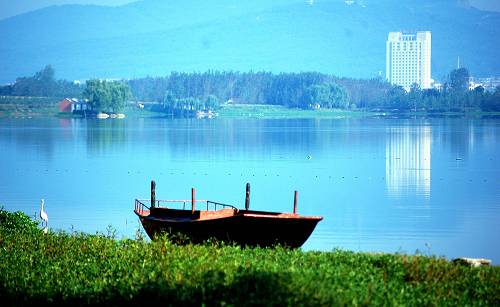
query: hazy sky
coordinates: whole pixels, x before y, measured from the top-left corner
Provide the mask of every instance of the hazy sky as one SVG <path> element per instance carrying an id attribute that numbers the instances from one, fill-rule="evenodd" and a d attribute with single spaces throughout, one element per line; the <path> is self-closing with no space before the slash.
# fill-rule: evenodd
<path id="1" fill-rule="evenodd" d="M 52 5 L 71 4 L 87 4 L 110 5 L 119 5 L 136 1 L 138 0 L 0 0 L 0 19 L 12 16 L 41 8 Z M 481 9 L 500 11 L 500 0 L 470 0 L 469 2 L 474 6 Z"/>
<path id="2" fill-rule="evenodd" d="M 0 0 L 0 19 L 20 14 L 26 12 L 53 5 L 72 4 L 86 4 L 109 5 L 111 6 L 116 5 L 120 5 L 131 2 L 138 1 L 136 0 Z"/>

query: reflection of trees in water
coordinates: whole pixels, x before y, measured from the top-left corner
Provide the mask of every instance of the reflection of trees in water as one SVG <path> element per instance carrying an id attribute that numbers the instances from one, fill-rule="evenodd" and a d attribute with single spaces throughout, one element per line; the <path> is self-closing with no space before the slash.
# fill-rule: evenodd
<path id="1" fill-rule="evenodd" d="M 51 119 L 7 119 L 2 121 L 1 126 L 8 129 L 0 129 L 0 148 L 7 147 L 15 147 L 17 152 L 34 152 L 38 155 L 43 155 L 47 160 L 51 160 L 54 155 L 54 151 L 55 143 L 57 142 L 58 132 L 57 120 Z"/>
<path id="2" fill-rule="evenodd" d="M 221 159 L 237 154 L 246 159 L 251 159 L 255 157 L 260 157 L 276 153 L 277 149 L 281 152 L 301 152 L 318 151 L 329 144 L 324 135 L 317 127 L 321 124 L 316 120 L 307 119 L 307 120 L 224 120 L 211 121 L 201 120 L 174 120 L 171 125 L 160 131 L 165 133 L 173 156 L 180 158 L 194 158 L 199 157 Z"/>
<path id="3" fill-rule="evenodd" d="M 163 120 L 145 122 L 144 131 L 155 130 L 147 139 L 157 142 L 154 146 L 166 146 L 174 158 L 181 159 L 199 158 L 206 159 L 224 159 L 230 157 L 240 159 L 261 159 L 262 157 L 279 158 L 276 154 L 303 155 L 304 160 L 310 154 L 314 157 L 322 156 L 336 158 L 357 155 L 365 148 L 377 146 L 384 141 L 385 134 L 379 134 L 379 130 L 369 131 L 374 122 L 358 119 L 351 119 L 331 120 L 327 119 L 265 120 L 203 120 L 178 119 L 174 120 Z M 377 127 L 383 126 L 383 123 L 376 123 Z M 353 146 L 359 150 L 350 150 Z"/>
<path id="4" fill-rule="evenodd" d="M 32 119 L 28 120 L 20 119 L 6 120 L 2 122 L 2 126 L 8 129 L 0 129 L 0 147 L 8 146 L 17 147 L 16 151 L 20 151 L 32 154 L 42 155 L 48 160 L 53 160 L 55 148 L 64 148 L 68 146 L 73 146 L 75 140 L 86 140 L 87 148 L 89 152 L 98 154 L 105 151 L 123 147 L 127 139 L 127 121 L 123 120 L 113 120 L 73 119 L 69 118 L 61 119 Z M 135 122 L 133 126 L 138 126 Z"/>
<path id="5" fill-rule="evenodd" d="M 500 142 L 500 136 L 495 133 L 496 127 L 491 123 L 496 120 L 478 119 L 458 119 L 448 118 L 442 120 L 433 131 L 435 135 L 435 139 L 449 148 L 450 156 L 453 158 L 458 158 L 465 159 L 471 154 L 473 154 L 475 146 L 486 145 L 494 146 Z"/>
<path id="6" fill-rule="evenodd" d="M 86 120 L 87 136 L 87 148 L 90 153 L 96 154 L 105 152 L 110 150 L 119 149 L 123 147 L 127 140 L 127 121 L 121 120 L 108 119 L 106 120 Z"/>

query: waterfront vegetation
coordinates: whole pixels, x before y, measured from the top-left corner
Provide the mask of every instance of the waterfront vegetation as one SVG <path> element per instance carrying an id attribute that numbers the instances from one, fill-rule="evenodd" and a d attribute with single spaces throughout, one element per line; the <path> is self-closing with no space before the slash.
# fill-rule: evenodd
<path id="1" fill-rule="evenodd" d="M 0 86 L 0 96 L 13 96 L 36 97 L 48 97 L 49 99 L 53 97 L 76 97 L 81 96 L 82 88 L 79 84 L 65 80 L 55 80 L 55 71 L 51 65 L 46 65 L 43 69 L 31 76 L 17 78 L 15 82 L 11 84 Z"/>
<path id="2" fill-rule="evenodd" d="M 62 118 L 83 117 L 85 114 L 79 114 L 63 113 L 59 112 L 59 104 L 60 98 L 33 97 L 11 96 L 0 96 L 0 118 L 38 118 L 57 117 Z M 122 111 L 127 115 L 127 118 L 137 118 L 166 116 L 163 114 L 144 109 L 140 109 L 134 104 L 127 104 L 122 107 Z"/>
<path id="3" fill-rule="evenodd" d="M 129 88 L 126 84 L 119 82 L 108 82 L 104 80 L 93 79 L 86 82 L 85 90 L 83 92 L 83 97 L 87 100 L 93 111 L 100 112 L 117 113 L 122 112 L 125 107 L 125 103 L 131 98 L 131 93 Z"/>
<path id="4" fill-rule="evenodd" d="M 278 105 L 255 105 L 251 104 L 240 105 L 237 104 L 233 105 L 222 105 L 218 111 L 218 116 L 222 118 L 271 118 L 275 119 L 284 118 L 291 118 L 295 119 L 300 118 L 335 118 L 358 117 L 372 116 L 381 115 L 381 112 L 354 111 L 339 109 L 323 109 L 317 110 L 294 108 L 290 108 Z"/>
<path id="5" fill-rule="evenodd" d="M 355 253 L 349 251 L 335 250 L 328 252 L 293 250 L 280 247 L 270 248 L 246 248 L 213 242 L 202 245 L 178 245 L 166 236 L 150 242 L 138 231 L 137 238 L 117 240 L 112 229 L 106 234 L 92 234 L 57 232 L 43 233 L 35 222 L 21 212 L 12 213 L 1 209 L 0 214 L 0 297 L 3 304 L 9 305 L 56 303 L 83 305 L 105 304 L 120 305 L 155 302 L 170 305 L 337 305 L 460 305 L 500 305 L 500 267 L 474 268 L 447 261 L 441 258 L 420 255 Z"/>
<path id="6" fill-rule="evenodd" d="M 140 100 L 165 102 L 188 97 L 202 99 L 210 95 L 216 97 L 218 101 L 239 104 L 278 105 L 294 109 L 332 109 L 395 112 L 425 112 L 432 113 L 457 112 L 500 111 L 500 88 L 487 90 L 481 86 L 469 90 L 469 72 L 464 68 L 452 70 L 440 89 L 420 89 L 416 84 L 408 89 L 398 86 L 393 86 L 380 78 L 366 79 L 341 78 L 336 76 L 313 72 L 272 74 L 267 72 L 225 72 L 211 71 L 203 73 L 173 73 L 164 77 L 151 77 L 129 80 L 127 81 L 134 96 Z M 167 95 L 175 99 L 166 99 Z"/>
<path id="7" fill-rule="evenodd" d="M 0 96 L 0 118 L 5 117 L 50 117 L 58 115 L 58 98 L 40 97 L 10 96 Z"/>
<path id="8" fill-rule="evenodd" d="M 222 118 L 286 119 L 311 119 L 315 118 L 324 119 L 354 118 L 363 117 L 397 117 L 401 118 L 408 117 L 450 117 L 464 116 L 468 118 L 479 118 L 493 116 L 497 117 L 500 116 L 500 112 L 484 112 L 480 110 L 470 110 L 466 112 L 436 112 L 430 113 L 423 111 L 387 111 L 379 110 L 375 111 L 355 110 L 333 109 L 321 109 L 317 110 L 293 108 L 277 105 L 232 104 L 226 104 L 217 108 L 217 117 Z M 46 103 L 40 104 L 35 102 L 27 103 L 16 103 L 22 100 L 36 101 L 37 99 L 27 99 L 16 97 L 8 102 L 2 103 L 2 97 L 0 97 L 0 118 L 4 117 L 23 118 L 58 117 L 63 118 L 84 116 L 63 113 L 59 113 L 57 102 Z M 155 118 L 172 117 L 173 113 L 166 113 L 154 111 L 149 108 L 141 109 L 134 104 L 130 104 L 124 106 L 123 111 L 129 119 L 138 118 Z"/>
<path id="9" fill-rule="evenodd" d="M 95 111 L 120 112 L 126 107 L 126 100 L 148 102 L 146 109 L 158 113 L 158 116 L 193 117 L 199 112 L 220 112 L 221 116 L 262 117 L 282 118 L 327 117 L 364 116 L 369 112 L 376 113 L 450 114 L 448 113 L 471 114 L 500 112 L 500 88 L 486 90 L 480 86 L 469 90 L 469 72 L 464 68 L 452 70 L 440 89 L 421 89 L 415 85 L 406 90 L 399 86 L 392 86 L 380 78 L 372 79 L 342 78 L 315 72 L 273 74 L 266 72 L 250 72 L 246 73 L 209 71 L 204 73 L 180 73 L 174 72 L 164 77 L 149 77 L 122 81 L 88 80 L 85 85 L 54 79 L 54 70 L 49 65 L 31 77 L 18 78 L 13 85 L 0 86 L 0 116 L 17 116 L 23 114 L 29 116 L 58 114 L 50 111 L 50 104 L 55 104 L 63 98 L 69 96 L 87 99 Z"/>

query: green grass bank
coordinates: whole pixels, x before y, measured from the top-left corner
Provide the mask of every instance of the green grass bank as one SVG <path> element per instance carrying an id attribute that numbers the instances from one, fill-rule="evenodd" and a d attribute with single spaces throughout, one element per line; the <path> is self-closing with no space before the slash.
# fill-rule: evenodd
<path id="1" fill-rule="evenodd" d="M 224 105 L 217 111 L 220 118 L 268 118 L 273 119 L 288 118 L 292 119 L 309 118 L 347 118 L 358 117 L 375 116 L 382 113 L 359 111 L 353 111 L 338 109 L 326 109 L 310 110 L 294 108 L 289 108 L 284 106 L 270 105 L 243 104 L 241 105 Z"/>
<path id="2" fill-rule="evenodd" d="M 34 97 L 0 96 L 0 118 L 4 117 L 17 118 L 46 117 L 52 117 L 58 114 L 58 102 L 57 98 L 41 97 Z"/>
<path id="3" fill-rule="evenodd" d="M 219 118 L 236 118 L 271 119 L 335 119 L 350 118 L 373 117 L 386 117 L 409 118 L 417 117 L 421 118 L 432 117 L 465 117 L 469 118 L 500 117 L 500 112 L 484 112 L 476 110 L 469 110 L 465 112 L 428 112 L 420 111 L 416 112 L 410 111 L 401 112 L 381 111 L 352 110 L 336 109 L 319 109 L 315 110 L 309 109 L 289 108 L 284 106 L 278 105 L 238 104 L 230 104 L 228 105 L 222 105 L 217 112 Z M 0 118 L 45 118 L 49 117 L 70 118 L 74 117 L 78 118 L 82 115 L 74 115 L 70 113 L 60 113 L 58 103 L 61 99 L 46 97 L 0 96 Z M 166 114 L 143 109 L 139 109 L 134 105 L 126 105 L 123 111 L 128 119 L 145 118 L 152 118 L 171 117 Z"/>
<path id="4" fill-rule="evenodd" d="M 500 112 L 486 112 L 475 110 L 469 110 L 465 112 L 430 112 L 420 111 L 416 112 L 410 111 L 403 111 L 399 112 L 393 111 L 372 111 L 362 110 L 326 109 L 319 109 L 315 110 L 309 109 L 289 108 L 284 106 L 272 105 L 240 104 L 242 105 L 224 105 L 218 111 L 218 116 L 222 118 L 252 118 L 275 119 L 331 119 L 354 118 L 369 117 L 392 118 L 412 118 L 449 117 L 483 118 L 488 117 L 500 117 Z"/>
<path id="5" fill-rule="evenodd" d="M 133 305 L 151 303 L 170 305 L 316 305 L 324 306 L 349 305 L 459 306 L 472 305 L 500 305 L 500 267 L 471 268 L 442 259 L 418 255 L 372 254 L 336 250 L 329 252 L 307 252 L 282 248 L 245 248 L 217 243 L 202 245 L 176 245 L 164 237 L 152 242 L 139 239 L 115 240 L 113 235 L 52 232 L 44 235 L 30 219 L 21 213 L 11 213 L 1 210 L 0 215 L 0 298 L 3 306 L 54 303 L 77 305 Z"/>

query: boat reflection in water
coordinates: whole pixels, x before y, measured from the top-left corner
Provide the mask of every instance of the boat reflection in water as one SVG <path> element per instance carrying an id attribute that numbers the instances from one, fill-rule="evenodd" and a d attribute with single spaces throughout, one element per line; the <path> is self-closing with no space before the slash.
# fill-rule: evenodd
<path id="1" fill-rule="evenodd" d="M 191 200 L 155 200 L 155 182 L 151 181 L 151 200 L 135 200 L 135 212 L 138 216 L 146 232 L 151 239 L 162 233 L 185 236 L 193 243 L 199 243 L 211 239 L 244 245 L 265 247 L 277 244 L 288 247 L 295 248 L 300 247 L 309 237 L 322 217 L 318 216 L 301 216 L 296 213 L 297 203 L 297 192 L 295 192 L 294 213 L 265 212 L 249 210 L 250 192 L 250 185 L 247 183 L 245 209 L 241 210 L 231 205 L 205 200 L 195 200 L 195 189 L 193 187 Z M 182 204 L 182 209 L 174 209 L 169 207 L 173 204 Z M 196 209 L 196 204 L 204 204 L 205 210 Z M 186 209 L 186 204 L 191 203 L 191 208 Z"/>

